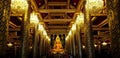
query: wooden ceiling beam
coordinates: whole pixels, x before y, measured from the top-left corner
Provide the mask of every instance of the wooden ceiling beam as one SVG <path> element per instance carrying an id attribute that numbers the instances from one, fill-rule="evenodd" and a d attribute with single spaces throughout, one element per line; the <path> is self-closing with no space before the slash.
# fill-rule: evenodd
<path id="1" fill-rule="evenodd" d="M 93 37 L 97 38 L 95 37 L 99 38 L 97 37 L 104 37 L 108 35 L 101 36 L 97 35 L 93 35 Z M 81 36 L 84 37 L 84 35 Z"/>
<path id="2" fill-rule="evenodd" d="M 48 2 L 48 6 L 66 6 L 67 4 L 67 2 Z"/>
<path id="3" fill-rule="evenodd" d="M 67 0 L 67 7 L 69 10 L 70 6 L 70 0 Z"/>
<path id="4" fill-rule="evenodd" d="M 48 0 L 44 0 L 45 2 L 45 7 L 47 10 L 48 6 Z"/>
<path id="5" fill-rule="evenodd" d="M 93 28 L 93 30 L 109 30 L 109 28 Z"/>
<path id="6" fill-rule="evenodd" d="M 97 28 L 97 25 L 92 25 L 92 28 Z"/>
<path id="7" fill-rule="evenodd" d="M 59 30 L 59 31 L 62 30 L 61 28 L 63 28 L 64 31 L 64 28 L 67 28 L 68 26 L 48 26 L 48 28 L 50 28 L 50 29 L 53 28 L 54 29 L 54 28 L 58 28 L 57 30 Z M 19 28 L 9 28 L 9 31 L 20 31 L 20 27 Z M 106 30 L 106 31 L 109 30 L 109 28 L 93 28 L 93 30 Z M 60 29 L 59 28 L 60 28 Z M 66 29 L 65 30 L 66 30 Z"/>
<path id="8" fill-rule="evenodd" d="M 10 14 L 10 16 L 23 16 L 23 14 L 19 14 L 15 13 L 16 14 Z"/>
<path id="9" fill-rule="evenodd" d="M 20 31 L 21 30 L 20 27 L 18 28 L 9 28 L 9 31 Z"/>
<path id="10" fill-rule="evenodd" d="M 54 28 L 52 29 L 57 28 L 63 29 L 69 27 L 67 26 L 48 26 L 48 28 Z"/>
<path id="11" fill-rule="evenodd" d="M 66 14 L 64 13 L 50 13 L 50 16 L 64 16 Z"/>
<path id="12" fill-rule="evenodd" d="M 97 27 L 101 27 L 107 24 L 108 24 L 108 19 L 105 19 L 105 20 L 101 22 L 101 23 L 97 25 Z"/>
<path id="13" fill-rule="evenodd" d="M 66 34 L 64 33 L 68 34 L 68 30 L 64 29 L 48 29 L 50 30 L 46 33 L 51 34 L 53 34 L 58 33 L 56 34 L 61 33 L 62 33 Z"/>
<path id="14" fill-rule="evenodd" d="M 94 16 L 107 16 L 107 14 L 103 14 L 99 13 L 100 14 L 93 14 L 93 13 L 89 15 Z"/>
<path id="15" fill-rule="evenodd" d="M 72 9 L 75 9 L 75 6 L 74 6 L 70 4 L 70 6 L 68 6 Z"/>
<path id="16" fill-rule="evenodd" d="M 44 19 L 43 22 L 69 22 L 73 19 Z"/>
<path id="17" fill-rule="evenodd" d="M 69 33 L 65 30 L 63 30 L 59 31 L 61 30 L 57 31 L 53 30 L 54 31 L 47 32 L 47 34 L 67 34 Z"/>
<path id="18" fill-rule="evenodd" d="M 19 27 L 13 23 L 14 22 L 9 21 L 9 26 L 11 26 L 13 28 Z"/>
<path id="19" fill-rule="evenodd" d="M 42 13 L 57 13 L 55 12 L 62 13 L 72 13 L 76 12 L 76 9 L 39 9 L 39 12 Z"/>
<path id="20" fill-rule="evenodd" d="M 11 39 L 16 38 L 20 38 L 20 36 L 9 36 L 7 37 Z"/>

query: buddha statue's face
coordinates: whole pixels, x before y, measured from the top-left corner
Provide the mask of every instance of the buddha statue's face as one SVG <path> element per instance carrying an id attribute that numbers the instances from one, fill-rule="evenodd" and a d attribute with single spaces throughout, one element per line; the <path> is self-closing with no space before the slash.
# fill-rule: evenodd
<path id="1" fill-rule="evenodd" d="M 56 41 L 56 44 L 61 44 L 61 42 L 60 41 Z"/>

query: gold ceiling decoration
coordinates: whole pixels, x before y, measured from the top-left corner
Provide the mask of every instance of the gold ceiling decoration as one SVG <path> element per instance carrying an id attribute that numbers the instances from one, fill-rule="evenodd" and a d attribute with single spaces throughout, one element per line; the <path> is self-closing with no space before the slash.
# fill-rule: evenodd
<path id="1" fill-rule="evenodd" d="M 34 12 L 33 11 L 30 15 L 30 23 L 33 23 L 38 24 L 39 22 L 39 20 L 37 14 Z"/>
<path id="2" fill-rule="evenodd" d="M 25 12 L 26 9 L 27 11 L 28 5 L 27 0 L 11 0 L 11 9 L 12 13 L 16 13 L 19 14 L 20 12 L 20 14 Z"/>
<path id="3" fill-rule="evenodd" d="M 87 0 L 87 4 L 86 2 L 87 8 L 91 11 L 89 12 L 96 13 L 103 9 L 104 3 L 104 1 L 102 0 Z"/>
<path id="4" fill-rule="evenodd" d="M 81 11 L 79 15 L 78 14 L 75 22 L 75 23 L 79 24 L 83 24 L 84 22 L 84 15 Z"/>

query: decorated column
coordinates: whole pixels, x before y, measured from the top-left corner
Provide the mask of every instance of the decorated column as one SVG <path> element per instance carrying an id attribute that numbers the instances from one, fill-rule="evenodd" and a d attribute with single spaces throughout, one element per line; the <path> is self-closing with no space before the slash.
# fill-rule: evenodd
<path id="1" fill-rule="evenodd" d="M 50 39 L 51 37 L 51 48 L 53 48 L 54 42 L 54 35 L 52 33 Z"/>
<path id="2" fill-rule="evenodd" d="M 107 0 L 107 15 L 109 22 L 109 26 L 111 41 L 112 51 L 112 55 L 113 57 L 111 58 L 119 58 L 120 56 L 120 0 Z"/>
<path id="3" fill-rule="evenodd" d="M 71 54 L 71 46 L 70 37 L 69 35 L 68 44 L 68 52 L 70 56 Z"/>
<path id="4" fill-rule="evenodd" d="M 42 51 L 41 53 L 42 49 L 41 46 L 42 42 L 41 44 L 42 40 L 42 35 L 41 37 L 42 32 L 40 30 L 39 33 L 39 42 L 40 40 L 39 45 L 39 57 L 41 57 Z"/>
<path id="5" fill-rule="evenodd" d="M 69 37 L 69 41 L 70 51 L 70 55 L 72 55 L 73 51 L 72 41 L 71 34 Z"/>
<path id="6" fill-rule="evenodd" d="M 67 52 L 68 54 L 70 51 L 69 45 L 70 47 L 69 42 L 69 38 L 66 38 L 65 45 L 65 49 Z"/>
<path id="7" fill-rule="evenodd" d="M 6 46 L 7 42 L 6 44 L 6 39 L 8 39 L 8 26 L 9 28 L 8 22 L 10 18 L 10 11 L 11 7 L 10 9 L 11 0 L 0 0 L 0 57 L 5 58 L 3 57 L 7 55 L 5 55 L 6 51 L 5 48 L 6 50 Z"/>
<path id="8" fill-rule="evenodd" d="M 27 58 L 28 56 L 28 50 L 29 44 L 28 46 L 29 42 L 28 40 L 29 40 L 30 26 L 30 9 L 31 5 L 30 7 L 30 1 L 29 0 L 27 1 L 28 5 L 27 9 L 25 9 L 24 18 L 22 21 L 22 23 L 23 23 L 21 28 L 22 30 L 22 38 L 20 39 L 23 39 L 22 48 L 22 58 Z"/>
<path id="9" fill-rule="evenodd" d="M 36 23 L 34 26 L 34 43 L 33 54 L 33 58 L 37 58 L 38 54 L 38 46 L 39 48 L 38 44 L 39 42 L 38 39 L 39 41 L 38 34 L 38 25 Z"/>
<path id="10" fill-rule="evenodd" d="M 45 42 L 45 49 L 44 47 L 45 51 L 45 55 L 47 56 L 47 52 L 49 52 L 48 49 L 50 48 L 47 48 L 48 44 L 47 45 L 48 42 L 47 41 L 48 39 L 46 37 Z"/>
<path id="11" fill-rule="evenodd" d="M 45 46 L 46 50 L 46 55 L 48 55 L 49 51 L 49 40 L 46 40 L 46 48 Z"/>
<path id="12" fill-rule="evenodd" d="M 75 58 L 76 54 L 76 52 L 75 48 L 76 50 L 75 45 L 75 35 L 73 31 L 72 32 L 72 36 L 71 34 L 72 38 L 72 41 L 71 39 L 72 43 L 73 53 L 73 58 Z"/>
<path id="13" fill-rule="evenodd" d="M 84 33 L 86 44 L 86 48 L 87 58 L 95 58 L 94 47 L 94 41 L 93 36 L 92 32 L 93 34 L 92 29 L 92 23 L 90 17 L 89 3 L 89 0 L 86 0 L 85 7 L 85 14 L 84 25 L 85 23 L 84 29 Z"/>
<path id="14" fill-rule="evenodd" d="M 40 31 L 40 58 L 43 54 L 43 42 L 44 40 L 43 35 L 43 31 Z"/>
<path id="15" fill-rule="evenodd" d="M 76 29 L 77 33 L 76 31 L 76 37 L 78 44 L 78 50 L 79 58 L 82 58 L 82 39 L 81 30 L 81 26 L 77 24 L 76 25 Z"/>
<path id="16" fill-rule="evenodd" d="M 46 48 L 45 50 L 46 42 L 46 38 L 43 34 L 44 37 L 43 42 L 43 48 L 42 46 L 43 50 L 43 54 L 45 57 L 46 50 L 45 52 Z"/>

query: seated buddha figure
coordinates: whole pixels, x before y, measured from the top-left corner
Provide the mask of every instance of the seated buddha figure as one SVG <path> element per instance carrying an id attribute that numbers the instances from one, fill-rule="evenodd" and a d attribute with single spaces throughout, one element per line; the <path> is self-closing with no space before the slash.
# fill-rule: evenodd
<path id="1" fill-rule="evenodd" d="M 63 50 L 63 49 L 59 36 L 57 36 L 55 42 L 54 41 L 53 51 L 58 52 L 64 51 Z"/>

